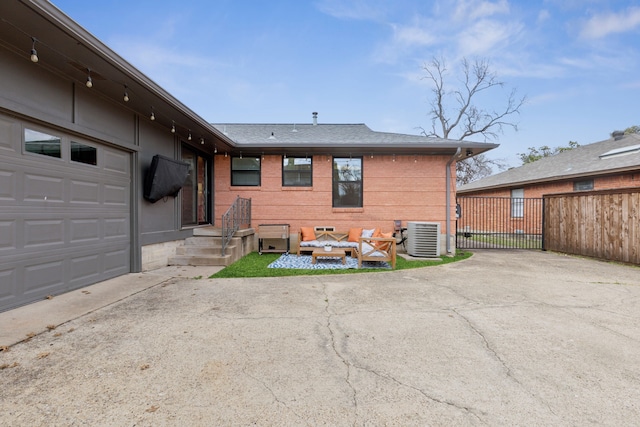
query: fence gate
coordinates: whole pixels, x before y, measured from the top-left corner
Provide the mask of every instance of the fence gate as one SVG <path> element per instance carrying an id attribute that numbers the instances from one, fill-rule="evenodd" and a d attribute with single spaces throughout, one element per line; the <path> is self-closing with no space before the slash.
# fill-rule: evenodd
<path id="1" fill-rule="evenodd" d="M 543 249 L 543 198 L 483 197 L 457 197 L 456 245 L 457 249 L 476 249 L 480 248 L 495 249 Z"/>

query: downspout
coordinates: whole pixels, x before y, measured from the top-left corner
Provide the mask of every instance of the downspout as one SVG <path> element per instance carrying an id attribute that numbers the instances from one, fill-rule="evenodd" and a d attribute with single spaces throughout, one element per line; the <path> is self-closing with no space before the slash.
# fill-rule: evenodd
<path id="1" fill-rule="evenodd" d="M 451 239 L 450 208 L 451 176 L 451 172 L 450 167 L 453 161 L 460 157 L 461 153 L 461 147 L 458 147 L 455 153 L 449 160 L 446 165 L 446 250 L 447 254 L 451 254 Z"/>

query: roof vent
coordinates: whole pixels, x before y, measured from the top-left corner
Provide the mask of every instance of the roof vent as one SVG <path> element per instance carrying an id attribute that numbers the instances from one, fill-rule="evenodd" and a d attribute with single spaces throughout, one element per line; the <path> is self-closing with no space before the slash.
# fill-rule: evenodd
<path id="1" fill-rule="evenodd" d="M 316 126 L 317 124 L 317 122 L 318 112 L 314 112 L 312 113 L 313 121 L 313 125 Z"/>
<path id="2" fill-rule="evenodd" d="M 622 131 L 616 130 L 618 131 L 613 131 L 611 135 L 616 141 L 622 139 L 624 136 L 624 132 Z"/>

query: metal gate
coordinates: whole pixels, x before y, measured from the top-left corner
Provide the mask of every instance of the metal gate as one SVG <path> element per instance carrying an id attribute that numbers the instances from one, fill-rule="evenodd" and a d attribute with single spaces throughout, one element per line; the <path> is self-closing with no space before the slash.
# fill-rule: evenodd
<path id="1" fill-rule="evenodd" d="M 543 198 L 483 197 L 457 197 L 456 244 L 457 249 L 476 249 L 480 248 L 493 249 L 543 249 Z"/>

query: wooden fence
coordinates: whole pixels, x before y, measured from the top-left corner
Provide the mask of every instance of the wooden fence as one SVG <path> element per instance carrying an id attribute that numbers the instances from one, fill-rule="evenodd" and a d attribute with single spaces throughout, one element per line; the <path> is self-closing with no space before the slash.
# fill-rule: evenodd
<path id="1" fill-rule="evenodd" d="M 544 249 L 627 263 L 640 264 L 640 188 L 622 189 L 549 195 L 544 196 Z"/>

